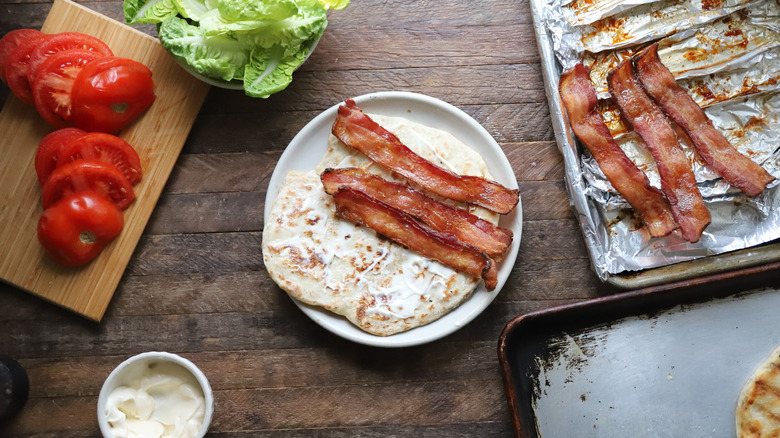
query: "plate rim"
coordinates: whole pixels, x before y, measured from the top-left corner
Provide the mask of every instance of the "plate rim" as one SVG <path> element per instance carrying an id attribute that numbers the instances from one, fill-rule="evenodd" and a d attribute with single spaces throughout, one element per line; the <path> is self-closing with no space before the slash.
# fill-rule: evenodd
<path id="1" fill-rule="evenodd" d="M 437 319 L 426 324 L 388 336 L 375 335 L 362 330 L 344 317 L 317 306 L 306 304 L 285 293 L 310 319 L 329 332 L 356 343 L 376 347 L 395 348 L 415 346 L 435 341 L 453 333 L 469 323 L 484 311 L 501 291 L 515 264 L 522 234 L 522 198 L 510 214 L 500 216 L 500 224 L 513 230 L 514 238 L 504 259 L 499 265 L 499 275 L 497 287 L 492 291 L 487 291 L 483 282 L 479 283 L 473 292 L 459 305 Z M 466 129 L 484 141 L 480 148 L 484 148 L 493 156 L 488 159 L 485 152 L 480 153 L 486 161 L 496 160 L 501 168 L 490 167 L 491 176 L 509 188 L 519 188 L 513 168 L 500 146 L 485 128 L 465 112 L 451 104 L 428 95 L 405 91 L 378 91 L 351 98 L 368 113 L 376 112 L 399 117 L 406 115 L 412 110 L 399 110 L 405 104 L 416 104 L 430 115 L 442 111 L 447 115 L 465 123 L 460 129 Z M 299 153 L 302 147 L 308 147 L 312 142 L 307 141 L 324 125 L 330 126 L 342 102 L 338 102 L 313 118 L 292 139 L 281 155 L 272 173 L 266 194 L 263 219 L 265 224 L 285 176 L 291 170 L 312 170 L 315 166 L 307 166 Z M 326 150 L 327 144 L 325 139 L 322 154 L 314 156 L 314 165 L 319 162 Z M 433 126 L 438 129 L 447 130 L 440 126 Z M 380 106 L 371 110 L 370 106 Z M 366 104 L 370 109 L 363 108 Z"/>

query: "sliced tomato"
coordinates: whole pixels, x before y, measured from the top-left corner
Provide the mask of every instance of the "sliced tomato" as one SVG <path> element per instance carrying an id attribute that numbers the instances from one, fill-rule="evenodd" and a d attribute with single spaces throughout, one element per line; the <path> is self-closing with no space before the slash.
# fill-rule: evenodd
<path id="1" fill-rule="evenodd" d="M 152 72 L 143 64 L 130 59 L 114 57 L 105 57 L 87 64 L 79 74 L 74 84 L 72 94 L 72 119 L 77 127 L 87 130 L 114 133 L 126 125 L 152 104 L 156 97 L 154 93 L 154 84 L 152 80 Z"/>
<path id="2" fill-rule="evenodd" d="M 121 231 L 124 221 L 122 213 L 115 204 L 96 193 L 87 191 L 72 193 L 65 197 L 43 212 L 39 220 L 37 230 L 39 241 L 48 254 L 57 262 L 65 266 L 79 266 L 87 263 L 96 257 L 108 243 L 112 241 Z"/>
<path id="3" fill-rule="evenodd" d="M 39 45 L 30 53 L 30 57 L 28 71 L 28 80 L 32 83 L 40 67 L 45 61 L 49 57 L 56 53 L 69 50 L 84 50 L 94 52 L 102 56 L 113 56 L 113 53 L 107 44 L 95 37 L 86 34 L 75 32 L 64 32 L 52 35 Z"/>
<path id="4" fill-rule="evenodd" d="M 21 100 L 30 104 L 34 104 L 32 93 L 31 85 L 28 79 L 28 65 L 30 57 L 30 53 L 43 41 L 50 37 L 47 35 L 43 34 L 37 37 L 33 36 L 22 41 L 10 52 L 5 68 L 6 82 L 14 94 Z"/>
<path id="5" fill-rule="evenodd" d="M 4 82 L 6 81 L 5 68 L 11 52 L 23 41 L 33 37 L 40 37 L 44 36 L 41 32 L 35 29 L 29 29 L 26 28 L 22 29 L 17 29 L 9 32 L 0 39 L 0 78 Z"/>
<path id="6" fill-rule="evenodd" d="M 40 142 L 36 151 L 35 160 L 35 167 L 38 180 L 42 187 L 51 173 L 57 166 L 60 153 L 64 147 L 72 141 L 82 136 L 87 134 L 87 132 L 77 128 L 70 127 L 57 130 L 45 136 Z"/>
<path id="7" fill-rule="evenodd" d="M 62 150 L 59 156 L 58 167 L 69 162 L 84 159 L 97 160 L 111 164 L 121 171 L 133 186 L 141 180 L 142 170 L 139 156 L 132 146 L 120 138 L 110 134 L 96 132 L 84 135 L 68 143 Z"/>
<path id="8" fill-rule="evenodd" d="M 44 211 L 60 199 L 70 194 L 82 191 L 93 191 L 110 200 L 121 209 L 127 208 L 135 198 L 135 194 L 131 185 L 122 173 L 113 165 L 95 160 L 88 160 L 84 159 L 68 163 L 58 167 L 52 172 L 43 187 L 42 192 L 42 204 Z"/>
<path id="9" fill-rule="evenodd" d="M 40 115 L 54 127 L 61 128 L 72 125 L 70 121 L 71 115 L 71 93 L 76 76 L 88 62 L 98 59 L 102 56 L 94 52 L 82 50 L 68 50 L 53 54 L 41 65 L 32 84 L 32 88 L 35 105 Z"/>

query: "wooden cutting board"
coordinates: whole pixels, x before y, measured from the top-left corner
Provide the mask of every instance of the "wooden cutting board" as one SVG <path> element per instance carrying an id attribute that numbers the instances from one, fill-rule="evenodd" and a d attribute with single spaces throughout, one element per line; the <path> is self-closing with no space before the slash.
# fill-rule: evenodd
<path id="1" fill-rule="evenodd" d="M 11 94 L 0 113 L 0 278 L 29 292 L 97 321 L 101 319 L 130 259 L 206 96 L 209 86 L 187 74 L 170 56 L 156 39 L 137 30 L 67 0 L 56 0 L 41 30 L 45 33 L 77 31 L 98 37 L 109 45 L 116 55 L 133 59 L 143 63 L 152 70 L 157 99 L 147 111 L 119 133 L 120 137 L 135 147 L 140 157 L 143 170 L 142 180 L 135 188 L 137 200 L 124 212 L 125 224 L 121 233 L 92 263 L 80 268 L 64 268 L 50 260 L 37 241 L 37 221 L 42 212 L 41 193 L 34 168 L 34 157 L 39 140 L 54 130 L 37 113 L 33 106 L 24 104 Z"/>

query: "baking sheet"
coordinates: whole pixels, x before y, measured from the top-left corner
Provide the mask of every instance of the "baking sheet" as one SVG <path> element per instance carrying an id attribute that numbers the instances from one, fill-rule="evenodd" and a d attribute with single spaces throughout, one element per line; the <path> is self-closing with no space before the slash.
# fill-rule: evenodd
<path id="1" fill-rule="evenodd" d="M 579 154 L 573 134 L 565 121 L 560 102 L 557 85 L 562 70 L 554 52 L 552 36 L 546 26 L 542 13 L 547 4 L 546 0 L 532 0 L 531 5 L 535 29 L 542 62 L 542 69 L 555 136 L 564 158 L 564 165 L 567 170 L 566 183 L 571 203 L 579 221 L 594 269 L 601 279 L 606 281 L 616 287 L 628 289 L 667 283 L 678 279 L 693 278 L 700 275 L 727 271 L 743 264 L 744 253 L 733 255 L 737 260 L 724 263 L 709 261 L 715 252 L 723 252 L 754 245 L 766 241 L 762 240 L 744 242 L 733 245 L 725 245 L 721 251 L 708 251 L 705 239 L 695 250 L 684 253 L 672 252 L 673 257 L 668 257 L 668 250 L 661 253 L 670 260 L 664 262 L 667 266 L 651 269 L 642 269 L 641 266 L 659 266 L 659 263 L 650 258 L 646 258 L 637 261 L 638 265 L 626 270 L 612 270 L 609 260 L 604 260 L 601 256 L 606 250 L 612 230 L 606 228 L 600 216 L 600 211 L 588 195 L 588 185 L 583 176 Z M 761 262 L 780 260 L 780 246 L 774 244 L 771 251 L 765 251 Z M 726 254 L 719 257 L 719 261 L 728 260 L 732 255 Z M 697 269 L 686 269 L 690 265 L 695 265 Z M 699 258 L 693 263 L 689 261 L 692 257 Z M 747 264 L 756 264 L 748 260 Z"/>
<path id="2" fill-rule="evenodd" d="M 766 286 L 777 283 L 779 275 L 774 271 L 759 281 L 743 276 L 734 276 L 716 289 L 704 282 L 692 289 L 642 290 L 520 316 L 509 323 L 501 337 L 499 354 L 517 437 L 616 437 L 639 436 L 666 437 L 736 437 L 734 412 L 738 395 L 752 373 L 780 343 L 780 325 L 776 314 L 780 304 L 780 289 Z"/>

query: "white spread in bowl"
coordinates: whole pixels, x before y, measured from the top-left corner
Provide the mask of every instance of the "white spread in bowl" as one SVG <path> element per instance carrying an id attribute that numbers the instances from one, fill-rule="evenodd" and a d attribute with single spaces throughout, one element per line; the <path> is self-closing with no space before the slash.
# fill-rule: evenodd
<path id="1" fill-rule="evenodd" d="M 98 401 L 98 417 L 102 434 L 108 438 L 196 438 L 204 435 L 208 427 L 213 409 L 213 401 L 210 388 L 204 375 L 190 362 L 178 356 L 167 353 L 152 352 L 132 357 L 118 366 L 106 380 Z"/>

